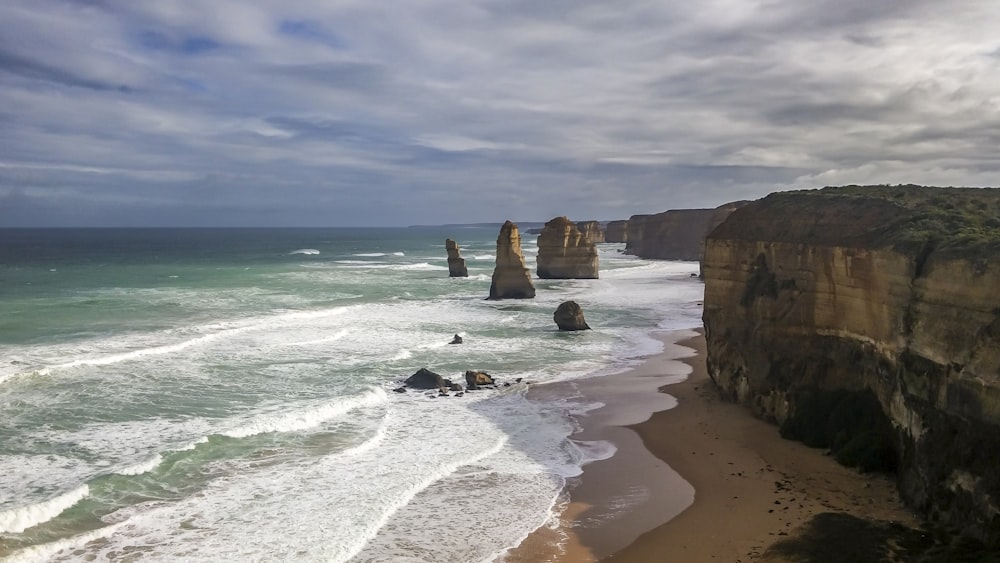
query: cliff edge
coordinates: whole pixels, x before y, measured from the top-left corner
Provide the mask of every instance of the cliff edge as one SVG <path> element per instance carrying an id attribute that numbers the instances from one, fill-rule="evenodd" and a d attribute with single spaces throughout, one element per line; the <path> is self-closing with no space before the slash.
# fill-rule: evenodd
<path id="1" fill-rule="evenodd" d="M 707 236 L 703 266 L 705 284 L 704 317 L 709 373 L 725 397 L 748 405 L 757 415 L 780 425 L 782 434 L 816 447 L 829 448 L 840 462 L 867 470 L 896 471 L 902 498 L 936 524 L 962 529 L 992 545 L 1000 545 L 1000 474 L 994 453 L 1000 450 L 1000 189 L 851 186 L 812 191 L 776 193 L 736 210 Z"/>

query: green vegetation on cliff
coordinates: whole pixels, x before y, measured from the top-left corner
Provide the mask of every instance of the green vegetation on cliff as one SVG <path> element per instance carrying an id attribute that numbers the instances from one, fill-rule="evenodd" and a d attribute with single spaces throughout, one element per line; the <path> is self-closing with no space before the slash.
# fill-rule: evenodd
<path id="1" fill-rule="evenodd" d="M 1000 189 L 984 188 L 946 188 L 911 185 L 889 185 L 866 186 L 851 185 L 839 187 L 828 187 L 821 190 L 790 192 L 828 198 L 852 198 L 884 200 L 899 206 L 905 211 L 872 232 L 871 241 L 895 246 L 901 249 L 918 250 L 928 245 L 937 250 L 964 256 L 973 256 L 979 253 L 1000 251 Z"/>

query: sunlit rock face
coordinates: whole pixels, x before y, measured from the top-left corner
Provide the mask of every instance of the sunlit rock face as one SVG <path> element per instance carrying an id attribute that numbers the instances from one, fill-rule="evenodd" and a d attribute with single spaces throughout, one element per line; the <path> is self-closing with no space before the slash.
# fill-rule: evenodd
<path id="1" fill-rule="evenodd" d="M 597 250 L 593 242 L 581 233 L 576 224 L 565 217 L 556 217 L 546 223 L 538 238 L 537 273 L 539 278 L 548 279 L 593 279 L 599 277 L 599 263 Z"/>
<path id="2" fill-rule="evenodd" d="M 496 262 L 488 299 L 527 298 L 535 298 L 535 289 L 531 280 L 531 275 L 525 264 L 524 258 L 521 248 L 521 238 L 517 225 L 508 220 L 503 225 L 500 230 L 497 241 Z"/>
<path id="3" fill-rule="evenodd" d="M 995 456 L 1000 449 L 1000 190 L 939 188 L 850 186 L 816 191 L 777 193 L 737 209 L 707 237 L 703 265 L 705 286 L 704 315 L 710 375 L 726 397 L 748 405 L 757 415 L 781 425 L 783 435 L 831 449 L 841 462 L 869 469 L 896 470 L 901 496 L 935 522 L 969 531 L 995 546 L 1000 538 L 1000 477 Z"/>

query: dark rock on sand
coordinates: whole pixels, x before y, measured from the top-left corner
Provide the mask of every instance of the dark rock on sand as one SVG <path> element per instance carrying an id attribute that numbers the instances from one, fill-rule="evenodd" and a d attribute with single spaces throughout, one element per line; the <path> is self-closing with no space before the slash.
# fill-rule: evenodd
<path id="1" fill-rule="evenodd" d="M 575 301 L 567 301 L 560 304 L 554 313 L 553 318 L 559 329 L 565 331 L 569 331 L 590 330 L 589 326 L 585 321 L 582 309 Z"/>

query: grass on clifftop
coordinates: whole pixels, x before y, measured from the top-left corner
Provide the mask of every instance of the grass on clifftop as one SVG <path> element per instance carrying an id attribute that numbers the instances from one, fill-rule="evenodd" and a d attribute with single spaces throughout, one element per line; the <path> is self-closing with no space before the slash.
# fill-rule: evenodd
<path id="1" fill-rule="evenodd" d="M 869 198 L 889 201 L 908 210 L 902 217 L 887 224 L 877 235 L 878 241 L 911 251 L 918 251 L 929 246 L 936 250 L 967 257 L 974 257 L 980 253 L 993 254 L 1000 252 L 1000 188 L 948 188 L 907 185 L 890 186 L 886 185 L 866 186 L 851 185 L 839 187 L 829 187 L 818 190 L 791 192 L 798 194 L 813 194 L 819 197 Z"/>

